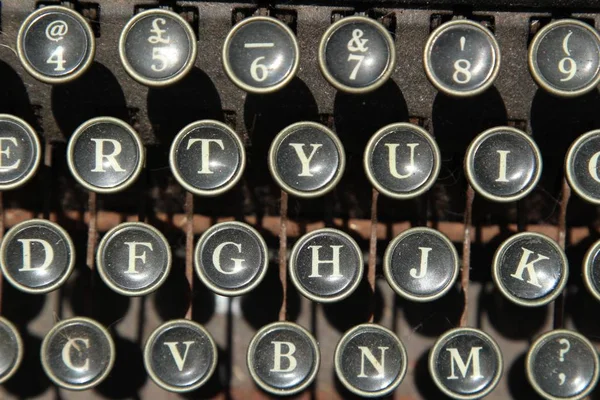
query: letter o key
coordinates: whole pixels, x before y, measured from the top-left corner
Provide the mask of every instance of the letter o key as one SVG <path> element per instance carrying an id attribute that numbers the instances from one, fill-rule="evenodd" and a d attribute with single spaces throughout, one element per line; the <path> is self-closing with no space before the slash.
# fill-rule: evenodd
<path id="1" fill-rule="evenodd" d="M 589 202 L 598 205 L 600 204 L 600 130 L 595 130 L 578 137 L 570 147 L 567 154 L 565 164 L 565 171 L 567 180 L 572 188 L 580 197 Z"/>

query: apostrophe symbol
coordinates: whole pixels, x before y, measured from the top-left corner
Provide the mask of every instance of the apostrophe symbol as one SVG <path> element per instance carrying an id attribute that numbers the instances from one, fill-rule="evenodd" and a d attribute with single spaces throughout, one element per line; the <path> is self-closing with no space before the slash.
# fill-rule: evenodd
<path id="1" fill-rule="evenodd" d="M 460 42 L 461 51 L 464 51 L 465 43 L 466 43 L 466 39 L 463 35 L 462 37 L 461 35 Z"/>

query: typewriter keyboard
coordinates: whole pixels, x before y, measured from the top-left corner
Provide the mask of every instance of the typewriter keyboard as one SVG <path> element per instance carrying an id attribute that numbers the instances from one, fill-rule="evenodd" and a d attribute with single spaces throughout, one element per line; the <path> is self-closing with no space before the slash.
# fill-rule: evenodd
<path id="1" fill-rule="evenodd" d="M 461 0 L 261 2 L 73 0 L 0 0 L 0 399 L 76 399 L 267 398 L 338 399 L 383 397 L 406 400 L 471 399 L 595 399 L 599 377 L 600 247 L 600 5 L 586 0 L 467 2 Z"/>

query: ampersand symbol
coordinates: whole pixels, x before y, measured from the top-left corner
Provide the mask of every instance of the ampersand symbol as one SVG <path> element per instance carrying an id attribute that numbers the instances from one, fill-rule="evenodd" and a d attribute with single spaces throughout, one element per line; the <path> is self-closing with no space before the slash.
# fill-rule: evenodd
<path id="1" fill-rule="evenodd" d="M 356 51 L 365 52 L 369 49 L 365 46 L 369 39 L 361 39 L 364 34 L 363 30 L 358 29 L 354 29 L 352 33 L 352 38 L 347 45 L 347 49 L 352 52 L 358 52 Z"/>

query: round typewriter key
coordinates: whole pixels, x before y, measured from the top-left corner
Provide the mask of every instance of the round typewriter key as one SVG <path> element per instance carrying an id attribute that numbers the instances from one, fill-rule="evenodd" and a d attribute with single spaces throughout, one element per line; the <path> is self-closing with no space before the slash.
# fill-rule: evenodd
<path id="1" fill-rule="evenodd" d="M 255 229 L 245 223 L 233 222 L 224 222 L 211 227 L 202 235 L 196 246 L 194 256 L 194 263 L 196 271 L 201 281 L 215 293 L 225 296 L 237 296 L 248 292 L 257 286 L 265 276 L 268 264 L 268 250 L 265 241 Z"/>
<path id="2" fill-rule="evenodd" d="M 326 31 L 321 40 L 318 54 L 321 71 L 329 83 L 339 90 L 350 93 L 363 93 L 371 91 L 381 86 L 388 80 L 395 66 L 395 45 L 392 37 L 385 27 L 373 19 L 360 16 L 346 17 L 335 23 Z"/>
<path id="3" fill-rule="evenodd" d="M 210 333 L 203 327 L 197 323 L 189 320 L 180 319 L 167 322 L 157 328 L 146 342 L 144 350 L 144 365 L 151 379 L 158 385 L 164 389 L 173 392 L 189 392 L 197 389 L 206 383 L 215 371 L 218 357 L 217 347 Z"/>
<path id="4" fill-rule="evenodd" d="M 28 72 L 37 79 L 46 83 L 61 83 L 70 81 L 82 75 L 92 63 L 95 51 L 95 43 L 94 34 L 91 28 L 84 18 L 77 12 L 66 7 L 58 6 L 45 6 L 30 14 L 20 27 L 17 40 L 17 50 L 20 61 Z"/>
<path id="5" fill-rule="evenodd" d="M 61 286 L 69 277 L 73 271 L 75 260 L 75 249 L 72 241 L 67 232 L 58 225 L 47 220 L 37 219 L 32 219 L 20 223 L 11 228 L 4 237 L 0 246 L 0 267 L 5 278 L 16 288 L 24 292 L 40 294 L 52 291 Z"/>
<path id="6" fill-rule="evenodd" d="M 594 89 L 600 82 L 600 36 L 593 27 L 581 21 L 569 19 L 563 19 L 551 23 L 542 28 L 535 36 L 530 46 L 528 59 L 530 72 L 538 85 L 548 92 L 557 96 L 570 97 L 581 95 Z"/>
<path id="7" fill-rule="evenodd" d="M 532 344 L 527 354 L 526 363 L 527 376 L 532 386 L 543 398 L 551 400 L 576 400 L 587 398 L 598 382 L 599 372 L 599 357 L 593 344 L 581 334 L 567 330 L 560 329 L 551 331 L 543 335 Z"/>
<path id="8" fill-rule="evenodd" d="M 11 115 L 5 114 L 0 114 L 0 190 L 6 190 L 16 188 L 26 183 L 33 177 L 37 170 L 41 159 L 41 148 L 39 140 L 35 132 L 31 126 L 21 119 Z"/>
<path id="9" fill-rule="evenodd" d="M 14 325 L 4 318 L 0 316 L 0 385 L 11 378 L 20 366 L 23 356 L 23 343 L 20 334 Z"/>
<path id="10" fill-rule="evenodd" d="M 457 328 L 447 332 L 438 339 L 429 354 L 429 371 L 435 383 L 440 390 L 452 398 L 466 400 L 479 399 L 490 393 L 496 386 L 501 377 L 503 369 L 503 359 L 499 346 L 489 335 L 480 330 L 469 328 Z"/>
<path id="11" fill-rule="evenodd" d="M 521 199 L 531 192 L 538 182 L 541 175 L 542 165 L 541 154 L 533 139 L 523 132 L 512 127 L 496 127 L 488 130 L 477 136 L 469 146 L 465 159 L 465 170 L 467 178 L 473 188 L 481 195 L 492 201 L 503 202 L 515 201 Z"/>
<path id="12" fill-rule="evenodd" d="M 128 296 L 141 296 L 153 292 L 165 281 L 171 268 L 171 252 L 169 244 L 163 234 L 153 227 L 145 223 L 133 222 L 118 225 L 107 233 L 100 242 L 96 255 L 96 261 L 100 278 L 115 292 Z"/>
<path id="13" fill-rule="evenodd" d="M 254 381 L 262 389 L 277 396 L 290 395 L 300 392 L 310 385 L 316 377 L 320 363 L 320 352 L 317 342 L 309 332 L 297 324 L 286 322 L 276 322 L 262 327 L 251 340 L 247 353 L 247 366 Z"/>
<path id="14" fill-rule="evenodd" d="M 169 162 L 174 176 L 185 189 L 199 196 L 213 196 L 224 193 L 235 185 L 240 179 L 245 167 L 246 159 L 244 145 L 236 133 L 228 126 L 220 122 L 212 120 L 204 120 L 195 122 L 185 127 L 178 134 L 171 145 Z"/>
<path id="15" fill-rule="evenodd" d="M 565 164 L 566 177 L 570 185 L 579 196 L 589 202 L 596 204 L 600 204 L 600 167 L 599 163 L 600 157 L 600 130 L 594 130 L 579 137 L 571 146 L 568 151 Z"/>
<path id="16" fill-rule="evenodd" d="M 382 128 L 371 138 L 365 150 L 364 157 L 364 167 L 368 177 L 374 187 L 380 192 L 392 198 L 401 199 L 413 198 L 427 191 L 435 182 L 438 176 L 440 168 L 440 152 L 435 140 L 423 129 L 415 125 L 404 123 L 397 123 Z"/>
<path id="17" fill-rule="evenodd" d="M 299 62 L 299 52 L 297 40 L 293 32 L 285 24 L 274 18 L 258 16 L 245 19 L 235 25 L 226 38 L 223 50 L 223 60 L 225 72 L 234 83 L 242 89 L 254 93 L 267 93 L 275 91 L 286 85 L 295 75 Z"/>
<path id="18" fill-rule="evenodd" d="M 336 375 L 345 387 L 352 392 L 363 397 L 378 397 L 387 395 L 397 388 L 404 378 L 407 368 L 407 355 L 405 347 L 398 337 L 392 331 L 375 324 L 361 324 L 346 332 L 337 345 L 334 357 Z"/>
<path id="19" fill-rule="evenodd" d="M 496 286 L 505 297 L 518 305 L 531 307 L 544 305 L 555 299 L 562 291 L 566 285 L 568 274 L 568 261 L 563 251 L 552 239 L 538 233 L 524 232 L 512 236 L 502 243 L 495 253 L 492 268 L 492 274 Z"/>
<path id="20" fill-rule="evenodd" d="M 596 241 L 588 251 L 583 262 L 583 276 L 585 284 L 591 294 L 600 301 L 600 241 Z"/>
<path id="21" fill-rule="evenodd" d="M 345 155 L 342 143 L 334 133 L 323 125 L 311 122 L 300 122 L 289 126 L 278 134 L 271 145 L 269 152 L 269 168 L 272 176 L 282 189 L 289 193 L 300 197 L 311 198 L 321 196 L 333 189 L 341 178 L 345 168 Z"/>
<path id="22" fill-rule="evenodd" d="M 498 74 L 500 65 L 500 50 L 497 42 L 491 31 L 480 24 L 469 20 L 456 20 L 445 23 L 432 32 L 426 44 L 424 54 L 424 65 L 427 76 L 433 85 L 440 91 L 448 95 L 462 97 L 477 95 L 483 92 L 493 84 Z"/>
<path id="23" fill-rule="evenodd" d="M 384 258 L 384 273 L 388 282 L 397 294 L 410 300 L 422 302 L 434 300 L 442 296 L 450 290 L 458 277 L 459 267 L 459 259 L 455 247 L 446 236 L 433 229 L 420 227 L 407 230 L 396 237 L 387 247 Z"/>
<path id="24" fill-rule="evenodd" d="M 134 16 L 126 25 L 121 34 L 119 42 L 119 54 L 123 65 L 128 74 L 137 81 L 148 86 L 158 87 L 168 85 L 180 80 L 191 70 L 195 62 L 197 51 L 196 37 L 191 27 L 184 19 L 174 12 L 162 9 L 150 9 Z"/>
<path id="25" fill-rule="evenodd" d="M 306 297 L 317 302 L 327 303 L 342 300 L 351 294 L 359 286 L 363 273 L 363 261 L 362 252 L 357 243 L 347 234 L 339 230 L 324 228 L 307 233 L 296 242 L 292 250 L 289 262 L 289 268 L 291 279 L 298 290 Z"/>
<path id="26" fill-rule="evenodd" d="M 57 385 L 70 390 L 83 390 L 91 388 L 102 382 L 110 372 L 113 366 L 115 358 L 115 346 L 112 338 L 107 330 L 97 322 L 87 318 L 78 317 L 65 320 L 56 324 L 44 338 L 41 348 L 41 360 L 43 368 L 50 379 Z"/>
<path id="27" fill-rule="evenodd" d="M 67 159 L 68 165 L 75 179 L 88 190 L 100 193 L 112 193 L 120 191 L 130 186 L 137 178 L 141 172 L 145 161 L 145 150 L 139 137 L 132 127 L 120 120 L 110 117 L 98 117 L 90 120 L 79 126 L 70 139 L 67 148 Z"/>

